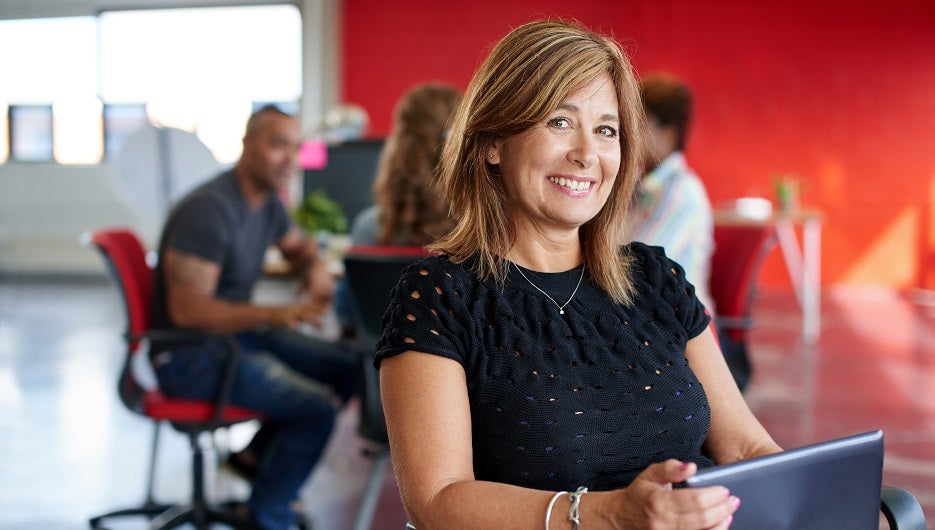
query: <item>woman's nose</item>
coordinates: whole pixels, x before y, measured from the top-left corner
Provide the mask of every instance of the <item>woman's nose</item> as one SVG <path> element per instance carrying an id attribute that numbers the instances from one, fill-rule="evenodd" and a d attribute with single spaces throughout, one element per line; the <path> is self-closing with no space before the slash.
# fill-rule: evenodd
<path id="1" fill-rule="evenodd" d="M 575 135 L 574 143 L 571 147 L 568 153 L 569 160 L 584 170 L 594 165 L 597 161 L 597 151 L 594 137 L 589 134 L 583 132 Z"/>

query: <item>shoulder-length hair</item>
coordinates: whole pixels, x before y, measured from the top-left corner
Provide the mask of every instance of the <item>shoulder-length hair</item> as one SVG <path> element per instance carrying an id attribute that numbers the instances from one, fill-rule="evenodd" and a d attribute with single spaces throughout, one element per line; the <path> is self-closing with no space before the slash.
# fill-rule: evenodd
<path id="1" fill-rule="evenodd" d="M 619 172 L 607 201 L 599 213 L 580 228 L 580 235 L 586 265 L 594 282 L 619 303 L 629 303 L 632 298 L 629 258 L 619 252 L 626 215 L 642 163 L 645 120 L 636 79 L 629 62 L 615 41 L 573 22 L 558 20 L 539 20 L 519 26 L 508 34 L 494 47 L 472 79 L 456 114 L 440 163 L 440 182 L 458 221 L 453 231 L 430 246 L 430 250 L 447 254 L 453 262 L 462 262 L 477 255 L 476 273 L 483 279 L 493 277 L 503 285 L 509 264 L 504 256 L 514 243 L 516 236 L 512 214 L 507 205 L 505 189 L 497 168 L 484 160 L 489 148 L 497 141 L 524 131 L 543 121 L 572 93 L 600 75 L 608 73 L 614 83 L 619 106 L 621 162 Z"/>
<path id="2" fill-rule="evenodd" d="M 377 237 L 379 244 L 424 246 L 450 231 L 454 225 L 454 220 L 450 218 L 448 205 L 436 183 L 437 168 L 443 144 L 448 135 L 448 127 L 462 94 L 455 88 L 439 84 L 421 84 L 410 89 L 399 102 L 395 110 L 393 127 L 382 151 L 373 188 L 374 199 L 379 211 L 379 232 Z"/>

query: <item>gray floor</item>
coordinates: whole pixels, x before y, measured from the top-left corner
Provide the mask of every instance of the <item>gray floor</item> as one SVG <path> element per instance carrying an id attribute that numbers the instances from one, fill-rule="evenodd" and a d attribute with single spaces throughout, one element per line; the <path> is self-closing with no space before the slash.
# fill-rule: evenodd
<path id="1" fill-rule="evenodd" d="M 125 410 L 116 397 L 115 380 L 122 353 L 123 314 L 116 291 L 104 278 L 88 281 L 17 278 L 0 278 L 0 529 L 72 530 L 86 528 L 88 516 L 143 500 L 145 465 L 153 424 Z M 800 346 L 798 313 L 793 299 L 785 292 L 762 292 L 754 311 L 759 325 L 752 338 L 753 357 L 757 370 L 746 398 L 780 444 L 791 447 L 827 438 L 883 427 L 887 439 L 885 481 L 907 487 L 923 502 L 931 525 L 935 526 L 935 316 L 929 302 L 881 289 L 830 289 L 823 301 L 823 336 L 816 348 Z M 323 461 L 303 490 L 301 503 L 318 530 L 350 529 L 370 463 L 360 452 L 366 446 L 356 433 L 356 411 L 352 405 L 341 417 L 339 427 Z M 160 443 L 156 498 L 167 501 L 184 499 L 190 490 L 186 438 L 166 428 Z M 390 473 L 385 481 L 374 528 L 399 530 L 406 521 Z M 211 465 L 208 472 L 213 496 L 246 495 L 246 484 Z M 221 445 L 237 447 L 248 439 L 254 426 L 245 425 L 231 431 Z M 110 525 L 115 529 L 144 528 L 142 520 Z"/>
<path id="2" fill-rule="evenodd" d="M 146 460 L 154 431 L 152 422 L 128 412 L 117 399 L 115 382 L 123 351 L 120 336 L 125 322 L 117 293 L 104 278 L 92 282 L 20 279 L 0 279 L 0 529 L 66 530 L 87 528 L 87 517 L 113 509 L 137 504 L 144 499 Z M 316 530 L 351 528 L 371 461 L 360 453 L 368 446 L 356 434 L 356 402 L 341 415 L 338 428 L 323 461 L 302 491 L 302 503 Z M 155 494 L 158 501 L 182 501 L 191 493 L 188 439 L 166 426 L 161 432 Z M 373 528 L 400 530 L 406 520 L 389 472 Z M 215 498 L 246 497 L 246 483 L 220 469 L 208 458 L 209 493 Z M 216 440 L 218 448 L 239 447 L 246 443 L 256 426 L 248 423 L 235 427 Z M 143 519 L 130 518 L 108 525 L 115 529 L 145 528 Z M 212 452 L 215 443 L 205 438 L 202 445 Z"/>

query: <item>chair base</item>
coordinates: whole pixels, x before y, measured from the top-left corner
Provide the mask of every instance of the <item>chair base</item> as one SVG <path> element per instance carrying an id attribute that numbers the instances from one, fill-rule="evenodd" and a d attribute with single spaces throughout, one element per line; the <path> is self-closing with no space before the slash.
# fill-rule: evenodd
<path id="1" fill-rule="evenodd" d="M 211 524 L 218 523 L 226 525 L 238 530 L 259 530 L 259 527 L 247 518 L 240 517 L 232 513 L 209 507 L 202 507 L 191 505 L 185 506 L 175 506 L 164 512 L 150 522 L 149 530 L 168 530 L 189 523 L 199 530 L 208 530 Z"/>
<path id="2" fill-rule="evenodd" d="M 89 519 L 90 528 L 95 529 L 102 528 L 101 524 L 102 520 L 120 517 L 137 516 L 144 516 L 151 519 L 164 512 L 172 508 L 173 505 L 154 503 L 150 502 L 138 507 L 128 508 L 112 511 Z"/>
<path id="3" fill-rule="evenodd" d="M 149 503 L 140 507 L 117 510 L 91 518 L 89 522 L 91 530 L 107 528 L 103 525 L 105 520 L 121 517 L 138 516 L 147 517 L 150 521 L 147 528 L 151 530 L 167 530 L 178 527 L 184 524 L 190 524 L 198 530 L 207 529 L 213 524 L 222 524 L 237 530 L 255 530 L 259 528 L 247 518 L 236 513 L 236 508 L 242 502 L 233 501 L 215 506 L 202 506 L 190 504 L 167 504 Z"/>
<path id="4" fill-rule="evenodd" d="M 170 504 L 147 503 L 140 507 L 117 510 L 91 518 L 89 522 L 91 530 L 102 530 L 106 528 L 103 521 L 114 518 L 133 516 L 140 516 L 150 519 L 147 530 L 168 530 L 184 524 L 190 524 L 198 530 L 208 530 L 212 524 L 220 524 L 225 525 L 235 530 L 256 530 L 260 528 L 243 515 L 238 513 L 238 509 L 244 505 L 243 501 L 229 501 L 216 505 Z M 296 529 L 301 530 L 312 530 L 312 524 L 305 514 L 296 509 Z"/>

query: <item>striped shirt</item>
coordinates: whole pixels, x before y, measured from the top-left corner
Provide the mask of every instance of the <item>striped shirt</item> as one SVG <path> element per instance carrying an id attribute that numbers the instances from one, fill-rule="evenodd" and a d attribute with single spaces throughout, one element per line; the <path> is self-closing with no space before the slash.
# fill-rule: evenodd
<path id="1" fill-rule="evenodd" d="M 715 314 L 715 308 L 708 288 L 711 257 L 714 251 L 712 207 L 701 179 L 688 166 L 682 152 L 676 151 L 669 155 L 653 170 L 642 178 L 637 191 L 637 199 L 629 217 L 630 239 L 664 247 L 667 255 L 685 269 L 687 279 L 694 285 L 697 295 L 711 314 Z"/>

